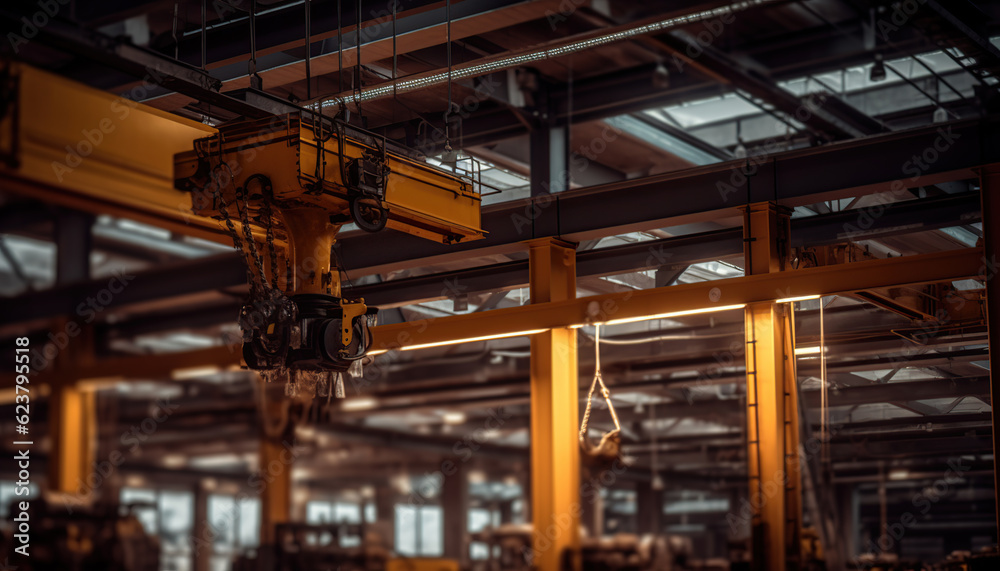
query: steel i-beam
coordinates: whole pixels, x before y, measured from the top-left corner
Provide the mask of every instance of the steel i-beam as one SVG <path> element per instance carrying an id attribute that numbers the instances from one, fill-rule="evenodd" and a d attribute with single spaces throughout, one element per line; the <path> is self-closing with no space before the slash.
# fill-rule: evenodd
<path id="1" fill-rule="evenodd" d="M 798 444 L 796 391 L 793 364 L 794 356 L 789 305 L 767 301 L 747 304 L 745 311 L 746 337 L 748 474 L 750 482 L 750 503 L 752 507 L 753 553 L 754 568 L 769 571 L 785 571 L 790 558 L 797 559 L 800 499 L 797 458 Z M 754 203 L 744 209 L 745 250 L 746 266 L 750 275 L 782 272 L 787 244 L 788 214 L 773 203 Z"/>
<path id="2" fill-rule="evenodd" d="M 532 514 L 534 527 L 533 554 L 534 568 L 543 571 L 558 571 L 565 568 L 563 562 L 568 553 L 572 562 L 568 570 L 580 569 L 579 546 L 579 528 L 582 509 L 580 494 L 580 464 L 578 434 L 579 424 L 576 331 L 567 327 L 557 327 L 531 336 L 531 466 Z M 531 303 L 538 304 L 575 299 L 575 247 L 555 239 L 546 238 L 529 242 L 529 275 Z"/>

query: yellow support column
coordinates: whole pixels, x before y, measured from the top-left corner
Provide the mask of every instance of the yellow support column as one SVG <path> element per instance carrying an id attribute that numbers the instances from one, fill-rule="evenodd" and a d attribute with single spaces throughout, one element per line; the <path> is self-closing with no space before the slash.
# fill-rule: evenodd
<path id="1" fill-rule="evenodd" d="M 563 569 L 563 557 L 570 557 L 573 569 L 580 569 L 579 549 L 580 501 L 579 412 L 578 370 L 575 329 L 559 328 L 531 336 L 531 476 L 532 515 L 534 527 L 533 556 L 534 568 L 540 571 L 558 571 Z M 528 242 L 531 303 L 536 304 L 575 298 L 575 248 L 570 244 L 554 239 L 541 239 Z"/>
<path id="2" fill-rule="evenodd" d="M 267 551 L 274 548 L 277 538 L 275 526 L 281 523 L 286 523 L 290 520 L 291 500 L 291 478 L 292 466 L 297 454 L 293 447 L 294 435 L 289 422 L 287 428 L 278 435 L 267 434 L 266 430 L 262 430 L 259 452 L 258 480 L 253 484 L 261 491 L 261 544 Z M 262 405 L 268 409 L 267 419 L 281 418 L 282 413 L 281 407 L 291 404 L 280 400 L 273 400 L 275 395 L 269 395 L 267 402 Z"/>
<path id="3" fill-rule="evenodd" d="M 93 469 L 96 458 L 97 430 L 96 407 L 96 394 L 92 391 L 86 390 L 79 385 L 76 369 L 94 363 L 93 330 L 60 318 L 53 324 L 56 337 L 75 330 L 75 338 L 68 337 L 64 347 L 51 361 L 57 381 L 50 385 L 49 406 L 49 428 L 51 447 L 48 475 L 48 489 L 53 492 L 89 496 L 100 493 L 104 483 L 103 476 L 94 475 Z M 58 344 L 54 340 L 50 346 L 57 349 Z M 41 350 L 48 351 L 48 345 Z"/>
<path id="4" fill-rule="evenodd" d="M 750 481 L 750 503 L 753 508 L 754 569 L 781 571 L 796 566 L 788 561 L 797 561 L 800 500 L 799 493 L 797 399 L 795 381 L 791 310 L 787 304 L 762 302 L 748 304 L 745 311 L 746 334 L 748 474 Z M 745 255 L 747 274 L 762 274 L 782 271 L 787 241 L 787 214 L 772 203 L 758 203 L 746 207 L 744 221 Z"/>
<path id="5" fill-rule="evenodd" d="M 72 494 L 83 492 L 97 493 L 101 486 L 101 481 L 92 481 L 92 467 L 95 460 L 95 440 L 96 420 L 95 393 L 88 391 L 83 391 L 73 383 L 69 383 L 52 387 L 49 399 L 49 426 L 52 446 L 49 467 L 48 488 L 54 492 Z"/>

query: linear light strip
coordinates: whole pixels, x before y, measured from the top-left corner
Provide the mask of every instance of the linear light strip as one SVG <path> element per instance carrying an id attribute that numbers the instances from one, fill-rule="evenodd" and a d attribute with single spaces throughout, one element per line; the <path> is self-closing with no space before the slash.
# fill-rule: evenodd
<path id="1" fill-rule="evenodd" d="M 451 71 L 452 80 L 466 79 L 522 65 L 567 55 L 632 38 L 714 18 L 722 17 L 754 7 L 779 1 L 780 0 L 747 0 L 722 7 L 667 19 L 618 31 L 613 33 L 537 51 L 502 58 L 492 61 L 461 68 L 456 68 Z M 432 75 L 413 79 L 396 80 L 348 96 L 325 99 L 320 102 L 320 107 L 370 101 L 395 94 L 412 91 L 449 81 L 449 72 L 443 72 Z"/>

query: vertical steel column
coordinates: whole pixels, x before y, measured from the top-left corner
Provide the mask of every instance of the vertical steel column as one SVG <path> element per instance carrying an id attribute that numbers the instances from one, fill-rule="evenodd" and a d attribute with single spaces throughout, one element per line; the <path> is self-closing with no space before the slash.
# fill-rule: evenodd
<path id="1" fill-rule="evenodd" d="M 95 396 L 93 392 L 83 391 L 72 382 L 53 387 L 49 400 L 50 430 L 52 447 L 48 475 L 48 486 L 51 491 L 69 494 L 90 490 L 94 493 L 98 493 L 101 486 L 88 481 L 91 475 L 95 454 L 94 440 L 96 427 Z"/>
<path id="2" fill-rule="evenodd" d="M 1000 283 L 995 279 L 998 268 L 997 256 L 1000 251 L 1000 163 L 983 167 L 980 172 L 984 257 L 982 270 L 986 279 L 987 315 L 991 388 L 991 403 L 1000 402 L 1000 378 L 997 373 L 1000 369 Z M 995 506 L 998 529 L 1000 529 L 1000 466 L 997 459 L 1000 452 L 1000 424 L 994 407 L 992 426 L 994 457 L 994 474 Z"/>
<path id="3" fill-rule="evenodd" d="M 561 571 L 564 556 L 572 560 L 571 569 L 579 569 L 580 482 L 578 366 L 575 329 L 558 328 L 531 337 L 531 512 L 534 526 L 533 557 L 534 568 L 540 571 Z M 544 303 L 575 298 L 575 249 L 572 245 L 553 238 L 528 241 L 530 294 L 532 303 Z"/>
<path id="4" fill-rule="evenodd" d="M 291 514 L 291 480 L 292 465 L 295 459 L 295 452 L 291 449 L 294 442 L 294 433 L 290 422 L 279 435 L 268 434 L 262 425 L 258 463 L 258 478 L 263 488 L 261 492 L 261 525 L 260 542 L 264 552 L 265 564 L 269 563 L 268 556 L 272 556 L 277 539 L 275 525 L 289 521 Z M 281 413 L 280 407 L 285 406 L 280 399 L 267 398 L 263 406 L 267 407 L 266 419 L 280 418 Z"/>
<path id="5" fill-rule="evenodd" d="M 193 538 L 192 567 L 193 571 L 210 571 L 211 567 L 212 546 L 210 540 L 212 533 L 210 526 L 208 510 L 208 503 L 209 491 L 201 480 L 194 485 L 194 506 L 192 534 Z"/>
<path id="6" fill-rule="evenodd" d="M 49 468 L 48 486 L 51 491 L 72 494 L 87 490 L 98 493 L 102 486 L 91 474 L 96 455 L 96 402 L 94 393 L 81 390 L 77 385 L 76 368 L 93 360 L 93 330 L 74 321 L 60 319 L 53 322 L 53 331 L 50 336 L 51 346 L 58 350 L 49 365 L 59 371 L 59 382 L 52 385 L 49 400 L 49 428 L 52 445 Z M 56 285 L 67 285 L 90 279 L 90 261 L 93 217 L 88 214 L 67 210 L 59 210 L 54 221 L 54 240 L 56 244 Z M 48 346 L 38 348 L 49 356 Z"/>
<path id="7" fill-rule="evenodd" d="M 376 520 L 376 530 L 383 538 L 385 545 L 388 549 L 393 550 L 395 543 L 395 513 L 396 491 L 388 481 L 383 485 L 375 485 L 375 492 Z"/>
<path id="8" fill-rule="evenodd" d="M 747 407 L 748 473 L 750 481 L 750 502 L 753 507 L 754 568 L 770 571 L 785 571 L 789 559 L 796 560 L 799 551 L 798 526 L 801 501 L 799 495 L 797 411 L 793 345 L 789 307 L 771 302 L 748 304 L 745 313 L 747 352 Z M 787 215 L 776 204 L 758 203 L 744 208 L 745 261 L 748 274 L 761 274 L 782 271 L 787 237 Z"/>
<path id="9" fill-rule="evenodd" d="M 535 196 L 555 193 L 567 190 L 569 186 L 569 151 L 568 128 L 564 126 L 558 126 L 551 120 L 550 105 L 547 88 L 542 85 L 535 93 L 537 112 L 541 113 L 529 135 L 530 185 L 531 195 Z"/>
<path id="10" fill-rule="evenodd" d="M 457 463 L 454 471 L 445 477 L 442 488 L 441 500 L 443 516 L 443 549 L 444 557 L 457 560 L 464 567 L 469 557 L 468 546 L 466 539 L 468 532 L 468 511 L 469 507 L 467 470 L 464 463 Z"/>
<path id="11" fill-rule="evenodd" d="M 649 481 L 636 483 L 636 502 L 637 507 L 636 520 L 636 532 L 640 534 L 656 534 L 661 533 L 663 508 L 663 491 L 654 489 Z"/>

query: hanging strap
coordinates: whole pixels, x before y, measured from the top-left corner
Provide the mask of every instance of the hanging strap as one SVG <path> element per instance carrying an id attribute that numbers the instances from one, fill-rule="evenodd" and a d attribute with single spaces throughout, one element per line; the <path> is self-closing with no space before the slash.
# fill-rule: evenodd
<path id="1" fill-rule="evenodd" d="M 620 431 L 620 424 L 610 397 L 610 393 L 602 378 L 600 360 L 600 325 L 595 326 L 595 375 L 590 388 L 585 411 L 579 434 L 581 440 L 587 439 L 587 430 L 592 407 L 592 401 L 594 393 L 598 385 L 600 386 L 602 395 L 606 402 L 615 426 L 615 430 L 611 432 Z"/>

